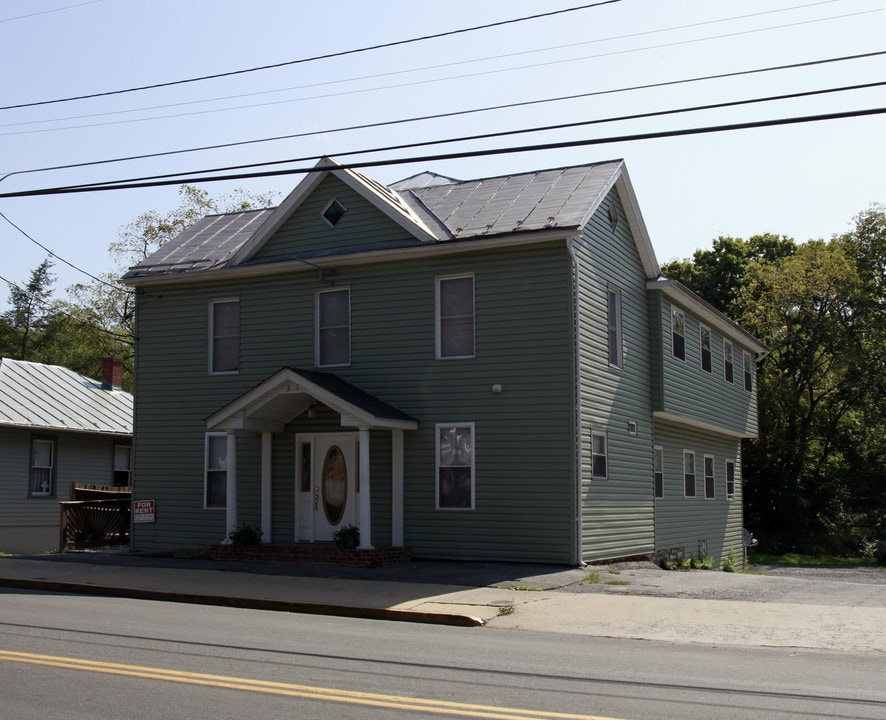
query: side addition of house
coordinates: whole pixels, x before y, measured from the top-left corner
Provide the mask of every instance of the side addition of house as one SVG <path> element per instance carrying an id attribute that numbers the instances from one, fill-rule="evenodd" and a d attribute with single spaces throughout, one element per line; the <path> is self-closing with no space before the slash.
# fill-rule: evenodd
<path id="1" fill-rule="evenodd" d="M 756 434 L 754 368 L 764 346 L 686 289 L 661 276 L 623 161 L 616 161 L 467 181 L 427 173 L 387 186 L 325 158 L 277 208 L 205 217 L 130 271 L 123 280 L 137 290 L 135 445 L 136 497 L 156 500 L 156 522 L 133 527 L 136 550 L 216 545 L 243 522 L 261 526 L 264 543 L 326 543 L 346 524 L 360 527 L 360 551 L 408 547 L 413 557 L 547 562 L 565 564 L 659 553 L 721 556 L 741 546 L 740 439 Z"/>

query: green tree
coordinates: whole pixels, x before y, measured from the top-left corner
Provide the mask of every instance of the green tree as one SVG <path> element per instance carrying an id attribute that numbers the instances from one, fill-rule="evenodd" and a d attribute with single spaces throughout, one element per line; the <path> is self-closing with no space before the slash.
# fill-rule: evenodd
<path id="1" fill-rule="evenodd" d="M 55 277 L 51 272 L 52 262 L 47 258 L 31 272 L 30 278 L 24 287 L 9 283 L 9 301 L 10 309 L 2 315 L 3 328 L 0 334 L 3 356 L 21 360 L 35 360 L 38 352 L 43 328 L 53 315 L 53 310 L 50 304 Z"/>

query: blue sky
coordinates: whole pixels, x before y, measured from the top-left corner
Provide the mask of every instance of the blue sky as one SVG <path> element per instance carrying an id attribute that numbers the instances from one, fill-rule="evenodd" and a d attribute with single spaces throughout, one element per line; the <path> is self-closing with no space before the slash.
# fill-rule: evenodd
<path id="1" fill-rule="evenodd" d="M 301 133 L 318 133 L 282 141 L 94 167 L 13 175 L 0 182 L 0 193 L 324 154 L 346 161 L 353 150 L 598 119 L 886 80 L 886 56 L 575 99 L 348 132 L 328 132 L 335 128 L 631 87 L 886 50 L 886 6 L 882 0 L 670 0 L 623 0 L 600 7 L 390 48 L 212 80 L 93 99 L 0 111 L 0 175 L 39 168 Z M 267 0 L 0 0 L 0 65 L 4 68 L 0 106 L 118 90 L 255 67 L 450 31 L 585 4 L 578 0 L 490 0 L 396 3 L 330 0 L 325 3 Z M 427 169 L 463 180 L 624 157 L 659 261 L 688 256 L 720 235 L 742 236 L 771 231 L 803 241 L 847 231 L 854 216 L 874 203 L 886 203 L 886 115 L 817 123 L 370 168 L 361 171 L 385 184 Z M 112 268 L 106 249 L 121 227 L 146 210 L 168 211 L 179 203 L 174 187 L 0 200 L 0 210 L 29 235 L 75 265 L 96 274 Z M 886 107 L 886 89 L 879 87 L 789 100 L 363 156 L 380 159 L 615 136 Z M 45 252 L 0 218 L 0 275 L 21 284 L 46 256 Z M 205 184 L 211 195 L 221 195 L 237 188 L 286 195 L 299 180 L 294 176 Z M 56 260 L 57 294 L 86 277 Z"/>

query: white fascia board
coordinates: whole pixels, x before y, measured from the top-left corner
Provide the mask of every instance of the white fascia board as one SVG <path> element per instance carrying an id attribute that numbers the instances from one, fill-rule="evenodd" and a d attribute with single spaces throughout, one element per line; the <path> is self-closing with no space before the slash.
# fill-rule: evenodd
<path id="1" fill-rule="evenodd" d="M 642 263 L 648 279 L 655 279 L 661 276 L 661 272 L 648 231 L 642 216 L 637 199 L 626 169 L 623 164 L 617 176 L 615 185 L 619 193 Z"/>

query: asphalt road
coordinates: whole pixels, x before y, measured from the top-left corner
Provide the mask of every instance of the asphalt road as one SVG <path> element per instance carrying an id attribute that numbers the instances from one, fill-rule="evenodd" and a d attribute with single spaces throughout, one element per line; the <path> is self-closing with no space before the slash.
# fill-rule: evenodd
<path id="1" fill-rule="evenodd" d="M 384 718 L 456 717 L 551 718 L 554 712 L 584 718 L 721 720 L 754 717 L 781 720 L 811 717 L 881 719 L 886 701 L 882 670 L 868 659 L 833 653 L 708 647 L 478 628 L 455 628 L 8 590 L 0 592 L 0 703 L 5 717 L 27 720 L 198 718 Z"/>

